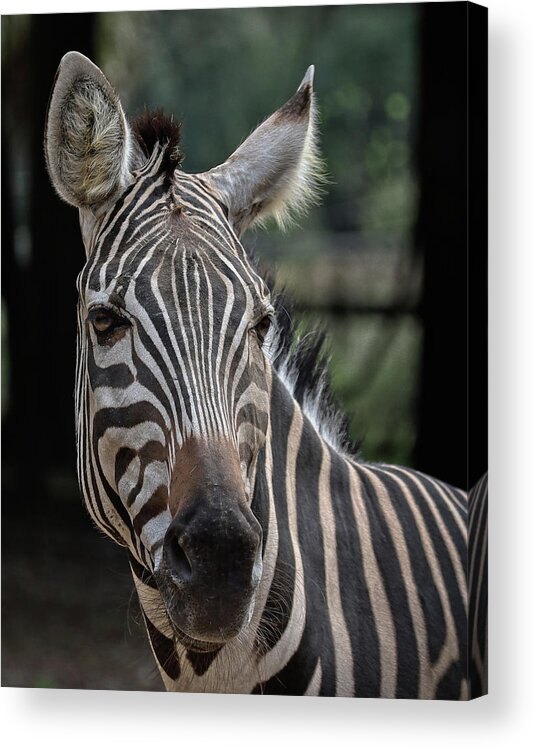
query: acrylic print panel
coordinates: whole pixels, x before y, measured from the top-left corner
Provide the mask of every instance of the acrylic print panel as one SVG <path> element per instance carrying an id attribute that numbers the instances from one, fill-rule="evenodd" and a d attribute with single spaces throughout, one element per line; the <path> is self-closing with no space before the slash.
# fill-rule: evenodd
<path id="1" fill-rule="evenodd" d="M 3 435 L 4 547 L 2 684 L 9 686 L 441 699 L 467 699 L 486 693 L 486 59 L 486 9 L 468 3 L 9 16 L 2 23 L 5 78 L 3 116 Z"/>

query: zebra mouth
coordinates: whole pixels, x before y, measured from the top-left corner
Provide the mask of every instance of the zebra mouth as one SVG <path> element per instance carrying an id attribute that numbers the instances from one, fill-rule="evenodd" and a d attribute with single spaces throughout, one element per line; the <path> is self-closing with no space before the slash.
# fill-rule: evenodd
<path id="1" fill-rule="evenodd" d="M 205 653 L 216 652 L 229 641 L 237 636 L 237 634 L 231 636 L 224 640 L 214 641 L 204 640 L 192 637 L 179 628 L 169 611 L 168 616 L 176 641 L 190 651 L 201 653 Z M 255 604 L 255 595 L 251 599 L 244 626 L 248 625 L 251 621 L 253 615 Z"/>
<path id="2" fill-rule="evenodd" d="M 155 575 L 162 600 L 175 643 L 179 644 L 189 651 L 200 653 L 208 653 L 215 652 L 238 635 L 245 622 L 240 615 L 238 622 L 235 615 L 231 616 L 230 623 L 224 618 L 216 623 L 213 612 L 205 616 L 199 616 L 198 606 L 187 597 L 183 600 L 171 579 L 160 571 Z M 247 618 L 247 624 L 251 618 L 249 614 Z"/>
<path id="3" fill-rule="evenodd" d="M 186 634 L 182 631 L 173 623 L 172 626 L 175 637 L 178 642 L 188 650 L 199 653 L 209 653 L 218 651 L 224 644 L 223 642 L 212 642 L 196 639 Z"/>

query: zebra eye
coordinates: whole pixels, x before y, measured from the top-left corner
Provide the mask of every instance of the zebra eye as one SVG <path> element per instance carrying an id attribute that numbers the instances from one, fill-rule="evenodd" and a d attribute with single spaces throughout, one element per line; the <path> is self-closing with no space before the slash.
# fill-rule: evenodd
<path id="1" fill-rule="evenodd" d="M 89 314 L 89 319 L 99 339 L 102 340 L 107 339 L 118 329 L 126 327 L 129 323 L 125 319 L 120 317 L 108 308 L 102 307 L 91 310 Z"/>
<path id="2" fill-rule="evenodd" d="M 265 315 L 252 329 L 252 333 L 253 331 L 261 344 L 264 340 L 269 330 L 271 323 L 271 318 L 269 315 Z"/>

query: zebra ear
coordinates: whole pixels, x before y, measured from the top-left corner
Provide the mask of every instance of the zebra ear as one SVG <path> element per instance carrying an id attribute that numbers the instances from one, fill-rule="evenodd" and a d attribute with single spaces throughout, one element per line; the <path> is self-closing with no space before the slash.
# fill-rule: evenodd
<path id="1" fill-rule="evenodd" d="M 272 216 L 283 229 L 292 219 L 305 211 L 309 204 L 316 201 L 323 179 L 323 168 L 316 144 L 316 118 L 312 86 L 315 66 L 310 66 L 295 95 L 257 128 L 252 133 L 229 158 L 226 162 L 203 175 L 220 194 L 229 211 L 229 217 L 239 235 L 252 224 Z"/>
<path id="2" fill-rule="evenodd" d="M 79 52 L 69 52 L 62 58 L 56 76 L 48 108 L 45 131 L 45 152 L 48 170 L 53 184 L 59 195 L 67 202 L 77 207 L 94 209 L 114 196 L 128 181 L 128 166 L 131 144 L 130 131 L 118 96 L 100 69 Z"/>

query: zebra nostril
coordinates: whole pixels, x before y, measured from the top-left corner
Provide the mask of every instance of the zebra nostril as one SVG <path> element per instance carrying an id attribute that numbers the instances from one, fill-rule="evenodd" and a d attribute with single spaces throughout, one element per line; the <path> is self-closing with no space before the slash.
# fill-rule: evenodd
<path id="1" fill-rule="evenodd" d="M 186 583 L 190 581 L 192 576 L 192 566 L 186 553 L 178 538 L 174 537 L 168 545 L 167 552 L 167 557 L 171 572 L 177 581 Z"/>

